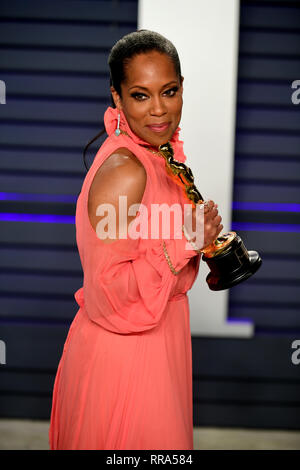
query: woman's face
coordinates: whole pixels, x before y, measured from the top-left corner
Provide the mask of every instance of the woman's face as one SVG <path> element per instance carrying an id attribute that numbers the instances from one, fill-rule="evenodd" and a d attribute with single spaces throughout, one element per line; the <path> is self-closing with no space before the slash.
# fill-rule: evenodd
<path id="1" fill-rule="evenodd" d="M 131 59 L 127 65 L 125 70 L 126 74 L 126 79 L 121 85 L 122 99 L 112 86 L 111 89 L 115 104 L 118 109 L 122 109 L 129 125 L 131 129 L 138 137 L 156 147 L 169 141 L 180 123 L 183 102 L 182 97 L 183 86 L 176 74 L 174 65 L 170 58 L 165 54 L 160 53 L 156 51 L 139 54 Z"/>

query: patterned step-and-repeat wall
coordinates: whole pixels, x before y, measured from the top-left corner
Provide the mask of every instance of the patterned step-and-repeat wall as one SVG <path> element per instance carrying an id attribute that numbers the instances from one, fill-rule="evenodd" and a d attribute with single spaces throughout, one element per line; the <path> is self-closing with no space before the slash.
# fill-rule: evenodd
<path id="1" fill-rule="evenodd" d="M 13 1 L 2 0 L 0 6 L 0 79 L 6 86 L 6 100 L 0 99 L 0 352 L 6 363 L 0 365 L 0 416 L 49 419 L 52 389 L 57 366 L 69 325 L 77 310 L 73 294 L 82 284 L 82 272 L 76 246 L 74 220 L 76 199 L 85 174 L 82 156 L 84 145 L 102 128 L 104 111 L 110 102 L 107 57 L 111 46 L 123 35 L 137 28 L 139 11 L 137 1 L 88 0 L 59 2 Z M 233 145 L 232 202 L 229 217 L 248 247 L 259 251 L 265 261 L 257 276 L 229 291 L 226 301 L 227 325 L 253 324 L 248 336 L 193 333 L 194 425 L 300 429 L 300 357 L 292 346 L 300 337 L 300 270 L 299 216 L 300 200 L 300 103 L 292 83 L 300 77 L 300 4 L 295 1 L 242 1 L 238 6 L 238 26 L 235 119 Z M 196 289 L 200 283 L 200 278 L 190 294 L 193 316 L 202 313 L 195 310 Z M 89 153 L 89 163 L 101 142 L 97 141 Z M 217 93 L 222 94 L 222 76 Z M 182 24 L 179 33 L 184 33 Z"/>

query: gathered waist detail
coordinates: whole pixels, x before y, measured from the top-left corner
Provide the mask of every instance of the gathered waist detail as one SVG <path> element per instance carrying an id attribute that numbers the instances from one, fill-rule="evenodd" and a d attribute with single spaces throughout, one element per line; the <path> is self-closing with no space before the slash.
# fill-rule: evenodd
<path id="1" fill-rule="evenodd" d="M 81 287 L 75 292 L 74 296 L 76 301 L 79 306 L 79 307 L 83 308 L 84 306 L 84 298 L 83 287 Z M 177 301 L 184 299 L 187 295 L 187 293 L 178 293 L 169 299 L 168 302 Z"/>

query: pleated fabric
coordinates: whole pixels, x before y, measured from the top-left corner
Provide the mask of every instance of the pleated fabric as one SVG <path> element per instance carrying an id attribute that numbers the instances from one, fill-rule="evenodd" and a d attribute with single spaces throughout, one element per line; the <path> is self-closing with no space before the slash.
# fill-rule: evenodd
<path id="1" fill-rule="evenodd" d="M 136 450 L 193 449 L 192 357 L 189 302 L 187 292 L 193 285 L 198 274 L 200 255 L 194 250 L 181 233 L 179 238 L 171 231 L 170 237 L 164 239 L 169 257 L 175 270 L 180 272 L 176 275 L 171 271 L 164 253 L 160 228 L 158 238 L 151 238 L 153 227 L 151 223 L 154 204 L 180 205 L 182 212 L 187 200 L 182 190 L 166 172 L 164 158 L 148 151 L 144 146 L 149 145 L 132 132 L 122 111 L 120 126 L 129 136 L 122 134 L 118 137 L 114 134 L 117 124 L 117 110 L 110 107 L 105 112 L 104 121 L 108 137 L 99 149 L 83 183 L 76 207 L 76 239 L 84 276 L 83 285 L 73 294 L 79 307 L 68 333 L 54 383 L 49 438 L 50 449 Z M 93 178 L 104 161 L 117 149 L 123 147 L 130 149 L 144 166 L 147 173 L 147 182 L 139 212 L 147 223 L 147 237 L 121 239 L 107 244 L 100 239 L 90 223 L 88 212 L 88 195 Z M 179 127 L 171 139 L 176 160 L 184 162 L 183 142 L 179 140 Z"/>

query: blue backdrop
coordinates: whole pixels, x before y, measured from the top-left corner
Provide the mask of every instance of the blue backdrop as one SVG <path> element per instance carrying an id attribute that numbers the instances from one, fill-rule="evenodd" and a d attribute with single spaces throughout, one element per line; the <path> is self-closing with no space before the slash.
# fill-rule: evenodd
<path id="1" fill-rule="evenodd" d="M 110 101 L 107 59 L 110 48 L 121 36 L 137 28 L 137 1 L 2 1 L 0 5 L 0 79 L 6 83 L 6 105 L 0 105 L 0 300 L 0 339 L 6 342 L 6 365 L 0 365 L 0 416 L 49 419 L 50 414 L 52 386 L 66 334 L 77 309 L 73 294 L 82 284 L 82 272 L 75 241 L 75 204 L 85 173 L 82 157 L 83 146 L 102 128 L 103 114 Z M 265 261 L 256 276 L 230 291 L 228 318 L 251 318 L 255 324 L 255 336 L 250 339 L 193 338 L 194 425 L 300 429 L 300 366 L 292 363 L 292 342 L 300 337 L 300 233 L 300 105 L 293 104 L 291 83 L 300 77 L 300 1 L 243 1 L 241 5 L 233 210 L 233 228 L 238 231 L 247 246 L 258 250 Z M 97 141 L 89 152 L 89 164 L 101 143 Z"/>

